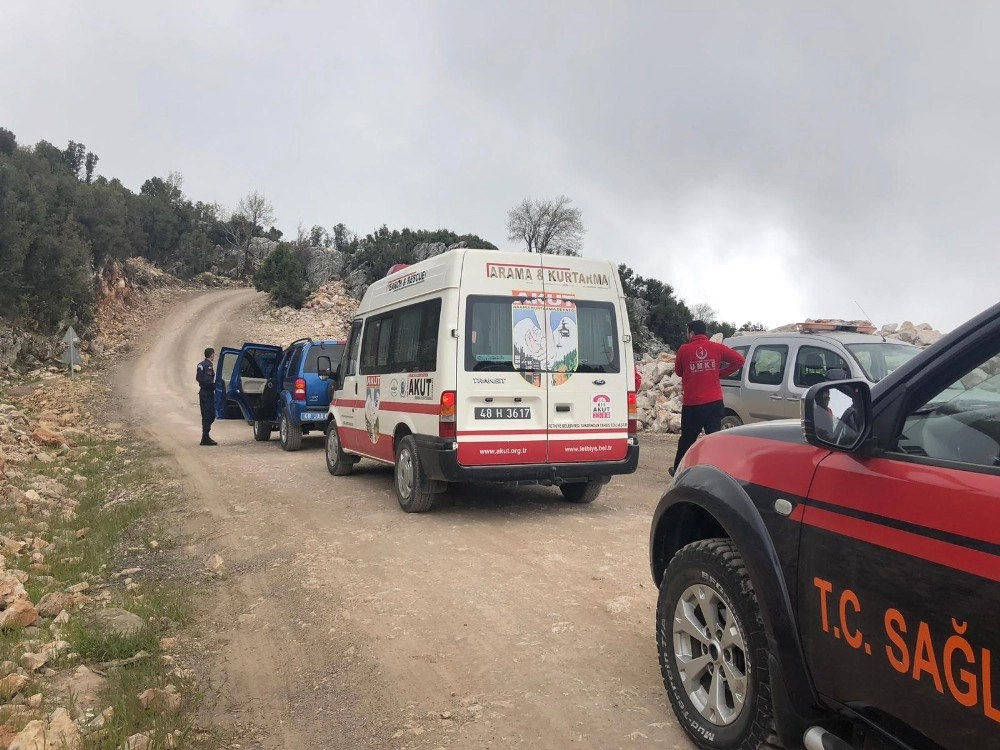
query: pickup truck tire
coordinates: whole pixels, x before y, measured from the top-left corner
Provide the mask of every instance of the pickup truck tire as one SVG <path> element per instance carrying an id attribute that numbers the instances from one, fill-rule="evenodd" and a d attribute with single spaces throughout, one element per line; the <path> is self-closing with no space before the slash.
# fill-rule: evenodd
<path id="1" fill-rule="evenodd" d="M 698 747 L 707 750 L 759 750 L 772 736 L 772 716 L 766 635 L 756 595 L 737 548 L 729 539 L 709 539 L 691 543 L 677 552 L 669 563 L 659 589 L 656 633 L 661 671 L 669 699 L 685 731 Z"/>
<path id="2" fill-rule="evenodd" d="M 253 432 L 254 440 L 258 442 L 264 442 L 269 441 L 272 433 L 272 426 L 259 420 L 253 422 Z"/>
<path id="3" fill-rule="evenodd" d="M 408 513 L 427 512 L 433 505 L 435 494 L 444 489 L 443 483 L 431 482 L 424 474 L 414 438 L 410 435 L 406 435 L 399 441 L 396 451 L 396 458 L 394 472 L 394 487 L 400 507 Z"/>
<path id="4" fill-rule="evenodd" d="M 603 487 L 602 482 L 592 481 L 587 482 L 579 482 L 560 485 L 560 490 L 565 500 L 570 502 L 583 504 L 593 502 L 599 495 Z"/>
<path id="5" fill-rule="evenodd" d="M 326 465 L 330 474 L 336 476 L 343 476 L 351 474 L 355 461 L 344 452 L 336 423 L 331 420 L 326 435 Z"/>
<path id="6" fill-rule="evenodd" d="M 287 409 L 283 409 L 281 413 L 279 427 L 279 436 L 282 449 L 286 451 L 296 451 L 301 448 L 302 436 L 302 430 L 301 426 L 293 425 L 288 414 Z"/>

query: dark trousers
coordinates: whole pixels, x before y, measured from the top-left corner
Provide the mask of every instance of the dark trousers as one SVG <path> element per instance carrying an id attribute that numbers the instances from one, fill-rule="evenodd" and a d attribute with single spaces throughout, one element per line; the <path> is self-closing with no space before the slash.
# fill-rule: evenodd
<path id="1" fill-rule="evenodd" d="M 681 419 L 681 434 L 673 466 L 675 470 L 686 453 L 695 442 L 703 429 L 707 435 L 721 430 L 721 422 L 724 412 L 723 400 L 704 404 L 689 406 L 682 406 Z"/>
<path id="2" fill-rule="evenodd" d="M 199 391 L 199 399 L 202 421 L 202 428 L 203 438 L 208 436 L 212 425 L 215 419 L 215 395 L 214 391 Z"/>

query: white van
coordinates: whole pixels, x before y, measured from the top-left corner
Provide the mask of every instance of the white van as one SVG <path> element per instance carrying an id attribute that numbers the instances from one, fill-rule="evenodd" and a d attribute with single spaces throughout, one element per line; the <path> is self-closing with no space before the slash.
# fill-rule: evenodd
<path id="1" fill-rule="evenodd" d="M 340 367 L 328 374 L 336 379 L 327 428 L 326 459 L 330 474 L 345 475 L 361 457 L 395 465 L 395 489 L 400 506 L 407 512 L 426 512 L 449 481 L 492 481 L 557 485 L 567 501 L 592 502 L 612 475 L 635 472 L 638 462 L 633 356 L 625 300 L 616 267 L 607 260 L 459 248 L 393 272 L 370 286 L 362 299 Z"/>

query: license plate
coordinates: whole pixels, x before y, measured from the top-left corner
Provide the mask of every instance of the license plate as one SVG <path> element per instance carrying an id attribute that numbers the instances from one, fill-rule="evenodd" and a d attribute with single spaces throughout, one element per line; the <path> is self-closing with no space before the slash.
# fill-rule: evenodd
<path id="1" fill-rule="evenodd" d="M 323 412 L 303 412 L 301 418 L 302 421 L 324 421 L 327 415 Z"/>
<path id="2" fill-rule="evenodd" d="M 531 418 L 531 411 L 530 407 L 475 407 L 474 414 L 475 419 L 494 420 L 518 420 Z"/>

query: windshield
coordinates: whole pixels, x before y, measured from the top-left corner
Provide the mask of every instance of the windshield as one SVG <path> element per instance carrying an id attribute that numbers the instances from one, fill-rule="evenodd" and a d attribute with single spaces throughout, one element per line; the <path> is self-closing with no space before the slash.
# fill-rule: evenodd
<path id="1" fill-rule="evenodd" d="M 938 410 L 949 413 L 962 412 L 986 406 L 997 406 L 1000 402 L 1000 356 L 996 356 L 970 372 L 947 388 L 924 407 L 923 412 Z"/>
<path id="2" fill-rule="evenodd" d="M 861 367 L 866 377 L 873 382 L 878 382 L 921 351 L 919 347 L 886 342 L 847 344 L 846 348 Z"/>
<path id="3" fill-rule="evenodd" d="M 621 371 L 621 354 L 619 350 L 614 306 L 610 303 L 575 299 L 532 299 L 490 296 L 470 296 L 467 309 L 465 367 L 466 371 L 511 371 L 535 373 L 553 372 L 553 382 L 560 385 L 573 373 L 616 373 Z"/>

